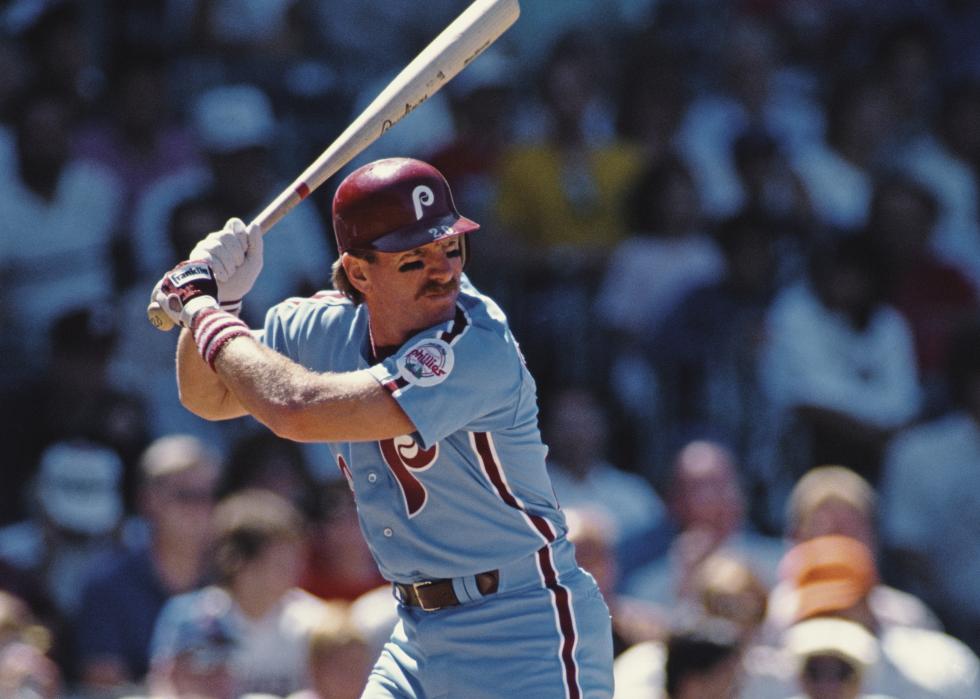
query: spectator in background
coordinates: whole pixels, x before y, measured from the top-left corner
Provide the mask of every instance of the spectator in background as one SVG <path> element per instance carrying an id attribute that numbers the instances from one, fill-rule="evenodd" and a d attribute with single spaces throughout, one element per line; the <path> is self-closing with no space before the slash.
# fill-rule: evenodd
<path id="1" fill-rule="evenodd" d="M 860 542 L 845 536 L 831 535 L 817 537 L 796 546 L 788 552 L 781 570 L 796 590 L 796 604 L 793 619 L 794 625 L 813 619 L 834 618 L 857 623 L 877 639 L 880 652 L 864 673 L 863 691 L 908 699 L 972 699 L 980 695 L 980 663 L 972 652 L 955 638 L 934 630 L 894 625 L 879 625 L 868 603 L 868 596 L 879 578 L 871 552 Z M 797 682 L 796 665 L 786 649 L 783 663 L 773 662 L 750 673 L 745 686 L 746 696 L 756 699 L 774 699 L 793 695 Z"/>
<path id="2" fill-rule="evenodd" d="M 604 361 L 609 364 L 611 388 L 626 415 L 632 416 L 638 440 L 644 435 L 656 434 L 658 395 L 657 379 L 648 360 L 643 354 L 643 340 L 658 332 L 666 317 L 686 294 L 699 286 L 716 281 L 723 274 L 724 262 L 720 250 L 704 230 L 697 194 L 687 168 L 675 157 L 648 165 L 633 186 L 626 207 L 632 235 L 614 248 L 603 274 L 594 309 L 594 318 L 610 337 L 603 345 Z"/>
<path id="3" fill-rule="evenodd" d="M 241 699 L 235 688 L 232 664 L 240 639 L 225 613 L 226 609 L 221 599 L 214 599 L 212 604 L 198 606 L 195 615 L 182 618 L 172 631 L 166 647 L 155 656 L 146 683 L 151 697 L 181 698 L 185 697 L 213 699 Z"/>
<path id="4" fill-rule="evenodd" d="M 661 162 L 672 156 L 678 148 L 677 133 L 691 98 L 689 86 L 685 83 L 685 72 L 677 56 L 666 44 L 662 36 L 652 30 L 638 32 L 626 45 L 620 48 L 620 63 L 624 75 L 629 75 L 631 79 L 620 81 L 616 107 L 616 132 L 623 141 L 640 150 L 647 163 Z"/>
<path id="5" fill-rule="evenodd" d="M 0 277 L 0 291 L 5 301 L 0 317 L 5 329 L 3 344 L 6 370 L 19 377 L 42 371 L 48 358 L 47 338 L 55 319 L 66 311 L 83 305 L 93 309 L 110 301 L 112 289 L 110 269 L 112 239 L 123 207 L 121 186 L 104 167 L 71 157 L 70 139 L 76 117 L 69 99 L 46 86 L 33 89 L 17 102 L 15 167 L 0 176 Z"/>
<path id="6" fill-rule="evenodd" d="M 766 613 L 767 589 L 746 564 L 739 559 L 725 554 L 712 554 L 699 565 L 693 577 L 691 598 L 689 602 L 671 610 L 670 617 L 674 623 L 688 618 L 717 620 L 728 625 L 737 638 L 738 653 L 742 667 L 759 662 L 758 656 L 765 656 L 765 650 L 757 645 L 757 634 Z M 636 644 L 616 658 L 614 667 L 617 695 L 627 698 L 661 697 L 664 685 L 665 663 L 669 650 L 664 638 L 654 638 Z"/>
<path id="7" fill-rule="evenodd" d="M 78 672 L 73 620 L 83 605 L 81 590 L 85 580 L 112 555 L 122 549 L 121 530 L 123 522 L 122 461 L 116 452 L 104 444 L 87 441 L 75 440 L 54 443 L 43 450 L 28 488 L 30 504 L 28 518 L 0 529 L 0 562 L 11 570 L 5 575 L 9 588 L 0 579 L 0 588 L 16 591 L 33 605 L 31 610 L 51 632 L 50 654 L 64 672 L 66 680 L 73 680 Z"/>
<path id="8" fill-rule="evenodd" d="M 895 126 L 895 116 L 889 93 L 879 84 L 869 79 L 847 76 L 840 79 L 831 91 L 826 108 L 828 122 L 824 139 L 805 144 L 792 153 L 791 164 L 802 181 L 818 222 L 829 228 L 850 232 L 862 228 L 867 220 L 872 193 L 874 172 L 882 163 L 884 147 Z"/>
<path id="9" fill-rule="evenodd" d="M 38 621 L 23 600 L 0 589 L 0 696 L 18 699 L 57 699 L 63 696 L 63 674 L 57 664 L 48 654 L 52 646 L 52 632 Z"/>
<path id="10" fill-rule="evenodd" d="M 118 454 L 106 446 L 90 442 L 57 442 L 42 452 L 33 488 L 34 502 L 33 515 L 28 519 L 0 529 L 0 557 L 22 570 L 33 574 L 55 603 L 60 614 L 66 619 L 79 612 L 81 584 L 103 558 L 120 546 L 118 535 L 122 524 L 123 506 L 121 483 L 123 464 Z"/>
<path id="11" fill-rule="evenodd" d="M 549 446 L 548 465 L 555 493 L 563 508 L 588 506 L 603 511 L 612 524 L 616 557 L 626 575 L 635 568 L 664 553 L 668 545 L 667 536 L 666 508 L 659 496 L 649 483 L 639 475 L 621 470 L 608 462 L 609 415 L 594 393 L 579 387 L 567 387 L 551 397 L 544 416 L 544 439 Z"/>
<path id="12" fill-rule="evenodd" d="M 780 80 L 784 71 L 782 36 L 761 18 L 737 17 L 729 18 L 716 63 L 710 67 L 712 82 L 691 104 L 685 116 L 679 133 L 680 153 L 692 172 L 706 216 L 716 219 L 732 216 L 747 205 L 747 192 L 739 177 L 734 156 L 734 144 L 740 135 L 751 129 L 758 129 L 773 135 L 777 142 L 789 152 L 818 140 L 823 119 L 819 106 L 813 103 L 805 92 L 794 86 L 794 80 Z M 716 3 L 718 12 L 724 11 L 722 3 Z"/>
<path id="13" fill-rule="evenodd" d="M 862 543 L 875 556 L 878 551 L 878 495 L 869 483 L 855 472 L 842 466 L 829 465 L 812 468 L 795 485 L 788 499 L 786 521 L 786 538 L 793 546 L 820 536 L 836 535 L 849 537 Z M 917 597 L 879 581 L 868 592 L 867 603 L 878 627 L 896 625 L 941 630 L 941 625 L 933 612 Z M 775 643 L 790 625 L 796 608 L 796 593 L 787 581 L 781 581 L 770 594 L 765 631 L 766 638 Z"/>
<path id="14" fill-rule="evenodd" d="M 977 515 L 980 510 L 974 485 L 980 472 L 980 321 L 974 319 L 958 329 L 951 348 L 948 377 L 953 406 L 951 411 L 929 422 L 912 427 L 896 436 L 888 448 L 884 462 L 882 485 L 882 538 L 897 579 L 925 600 L 936 610 L 950 632 L 964 639 L 975 649 L 980 649 L 980 597 L 977 586 L 968 583 L 980 574 L 980 522 Z"/>
<path id="15" fill-rule="evenodd" d="M 802 276 L 807 252 L 818 232 L 808 194 L 800 178 L 791 166 L 787 152 L 772 135 L 763 130 L 749 128 L 734 140 L 733 155 L 736 169 L 745 193 L 744 204 L 735 218 L 749 214 L 766 221 L 776 252 L 775 284 L 781 286 Z"/>
<path id="16" fill-rule="evenodd" d="M 309 662 L 310 688 L 289 695 L 288 699 L 360 699 L 375 657 L 367 639 L 354 622 L 348 610 L 343 609 L 334 614 L 325 616 L 312 630 L 309 640 Z"/>
<path id="17" fill-rule="evenodd" d="M 141 449 L 145 446 L 146 414 L 137 397 L 111 387 L 107 374 L 108 361 L 116 342 L 117 330 L 106 308 L 104 313 L 85 308 L 73 308 L 56 318 L 49 334 L 50 357 L 43 372 L 25 377 L 0 400 L 0 440 L 6 445 L 4 469 L 0 469 L 0 523 L 25 516 L 22 488 L 33 476 L 43 450 L 54 443 L 79 439 L 97 442 L 115 450 L 124 463 L 123 485 L 127 503 L 130 495 L 130 474 Z"/>
<path id="18" fill-rule="evenodd" d="M 594 377 L 597 364 L 590 351 L 596 343 L 587 309 L 592 302 L 598 277 L 604 267 L 608 253 L 627 231 L 622 207 L 627 191 L 643 164 L 642 153 L 631 145 L 611 140 L 604 115 L 603 45 L 585 32 L 572 32 L 562 37 L 552 47 L 540 75 L 544 131 L 534 139 L 512 145 L 500 156 L 498 218 L 519 251 L 524 289 L 515 320 L 528 361 L 540 385 L 547 389 L 556 381 L 584 381 Z"/>
<path id="19" fill-rule="evenodd" d="M 927 128 L 937 105 L 939 94 L 939 62 L 937 36 L 932 26 L 921 17 L 913 16 L 893 22 L 881 31 L 874 48 L 871 69 L 888 93 L 895 110 L 895 131 L 885 136 L 892 146 L 906 143 L 923 133 Z"/>
<path id="20" fill-rule="evenodd" d="M 980 213 L 978 209 L 978 182 L 976 169 L 980 159 L 980 76 L 962 78 L 945 89 L 932 131 L 924 134 L 905 148 L 898 158 L 898 164 L 933 194 L 939 204 L 938 223 L 930 245 L 938 255 L 970 276 L 975 286 L 980 286 Z"/>
<path id="21" fill-rule="evenodd" d="M 860 692 L 867 667 L 877 659 L 878 651 L 876 638 L 859 624 L 842 619 L 830 618 L 821 618 L 800 622 L 789 630 L 786 645 L 795 667 L 798 684 L 803 693 L 795 699 L 856 699 L 871 696 Z M 880 695 L 874 695 L 880 699 L 885 699 Z"/>
<path id="22" fill-rule="evenodd" d="M 705 230 L 694 184 L 686 167 L 675 157 L 652 163 L 639 176 L 627 202 L 631 236 L 613 249 L 597 300 L 597 311 L 604 325 L 623 337 L 626 343 L 657 331 L 666 316 L 686 293 L 702 284 L 716 281 L 723 271 L 724 263 L 719 249 Z"/>
<path id="23" fill-rule="evenodd" d="M 66 98 L 72 111 L 78 113 L 89 111 L 101 96 L 106 78 L 99 67 L 95 53 L 96 46 L 88 32 L 88 4 L 77 0 L 61 0 L 56 2 L 32 3 L 20 3 L 24 24 L 19 28 L 35 73 L 35 81 Z"/>
<path id="24" fill-rule="evenodd" d="M 0 695 L 14 699 L 28 698 L 33 699 L 60 699 L 64 697 L 62 678 L 59 668 L 44 652 L 41 648 L 31 644 L 17 642 L 0 649 Z"/>
<path id="25" fill-rule="evenodd" d="M 741 670 L 739 637 L 736 630 L 721 620 L 713 619 L 703 619 L 687 628 L 679 628 L 672 632 L 666 643 L 664 675 L 664 695 L 652 694 L 655 699 L 662 696 L 668 699 L 702 699 L 709 697 L 720 699 L 734 699 L 739 696 Z"/>
<path id="26" fill-rule="evenodd" d="M 664 418 L 656 428 L 671 445 L 687 439 L 692 434 L 712 434 L 731 446 L 745 467 L 746 488 L 755 506 L 756 490 L 764 487 L 773 466 L 770 450 L 772 425 L 767 422 L 768 404 L 758 378 L 758 362 L 764 340 L 765 315 L 777 289 L 777 247 L 771 220 L 755 212 L 746 212 L 721 222 L 713 233 L 725 260 L 725 273 L 719 280 L 703 284 L 687 293 L 656 331 L 645 336 L 642 347 L 656 369 Z"/>
<path id="27" fill-rule="evenodd" d="M 147 531 L 134 533 L 132 548 L 97 567 L 82 589 L 82 597 L 75 623 L 81 682 L 90 691 L 117 691 L 126 686 L 142 681 L 147 671 L 151 635 L 158 612 L 169 597 L 200 586 L 205 574 L 205 555 L 209 542 L 213 501 L 221 470 L 220 458 L 200 441 L 188 435 L 170 435 L 155 440 L 144 451 L 140 463 L 139 510 Z"/>
<path id="28" fill-rule="evenodd" d="M 937 202 L 925 188 L 902 176 L 880 180 L 874 190 L 867 232 L 879 263 L 884 272 L 885 298 L 908 322 L 914 338 L 919 374 L 926 400 L 924 413 L 933 414 L 944 409 L 948 400 L 943 392 L 950 339 L 956 325 L 979 309 L 975 284 L 954 266 L 938 258 L 932 251 L 930 244 L 938 214 Z"/>
<path id="29" fill-rule="evenodd" d="M 137 266 L 142 280 L 150 287 L 159 274 L 190 253 L 189 249 L 172 250 L 167 244 L 167 227 L 177 205 L 190 200 L 209 206 L 223 219 L 234 213 L 247 218 L 257 215 L 284 187 L 275 171 L 272 148 L 276 137 L 277 122 L 269 97 L 253 84 L 235 84 L 212 87 L 196 97 L 191 107 L 192 127 L 207 160 L 207 166 L 186 169 L 160 180 L 146 192 L 138 206 L 134 242 Z M 264 259 L 263 274 L 250 293 L 249 302 L 242 312 L 254 324 L 260 324 L 266 310 L 282 299 L 323 288 L 329 276 L 330 258 L 326 232 L 314 206 L 298 206 L 276 225 L 276 236 L 280 243 L 269 247 Z"/>
<path id="30" fill-rule="evenodd" d="M 692 580 L 698 565 L 712 553 L 728 552 L 744 560 L 767 587 L 775 583 L 777 566 L 783 552 L 780 541 L 751 531 L 745 518 L 745 502 L 732 454 L 719 444 L 705 441 L 692 441 L 677 453 L 669 486 L 667 504 L 677 535 L 668 553 L 634 572 L 626 581 L 625 590 L 629 595 L 656 603 L 667 610 L 690 598 Z"/>
<path id="31" fill-rule="evenodd" d="M 912 335 L 905 319 L 882 299 L 884 292 L 879 259 L 865 237 L 847 237 L 828 241 L 812 253 L 807 280 L 787 288 L 777 296 L 767 317 L 767 341 L 762 353 L 761 380 L 775 410 L 781 448 L 779 458 L 785 466 L 782 476 L 771 484 L 772 495 L 781 497 L 807 466 L 814 463 L 845 463 L 876 484 L 882 451 L 890 437 L 920 414 L 921 396 Z M 769 499 L 773 508 L 781 507 L 778 499 Z"/>
<path id="32" fill-rule="evenodd" d="M 140 196 L 155 180 L 199 163 L 201 157 L 196 144 L 188 130 L 177 123 L 171 102 L 164 55 L 131 46 L 118 47 L 109 76 L 106 112 L 97 114 L 80 127 L 73 138 L 75 155 L 101 164 L 114 173 L 124 190 L 124 205 L 116 251 L 117 291 L 136 281 L 131 236 L 134 208 Z"/>
<path id="33" fill-rule="evenodd" d="M 182 628 L 204 615 L 214 615 L 229 628 L 236 640 L 230 667 L 234 696 L 260 692 L 283 696 L 308 686 L 308 650 L 310 633 L 321 617 L 334 611 L 322 601 L 296 587 L 302 569 L 304 536 L 302 515 L 289 502 L 272 492 L 258 489 L 247 489 L 221 500 L 215 509 L 213 550 L 216 584 L 174 597 L 162 608 L 153 633 L 150 661 L 153 665 L 173 657 Z"/>

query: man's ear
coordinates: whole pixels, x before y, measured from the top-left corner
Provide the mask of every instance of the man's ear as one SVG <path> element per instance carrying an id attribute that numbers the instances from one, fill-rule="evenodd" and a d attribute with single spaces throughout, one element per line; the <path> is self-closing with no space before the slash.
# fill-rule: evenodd
<path id="1" fill-rule="evenodd" d="M 369 264 L 367 260 L 353 256 L 348 253 L 344 253 L 341 259 L 341 263 L 343 266 L 350 283 L 355 289 L 363 294 L 370 285 L 366 269 Z"/>

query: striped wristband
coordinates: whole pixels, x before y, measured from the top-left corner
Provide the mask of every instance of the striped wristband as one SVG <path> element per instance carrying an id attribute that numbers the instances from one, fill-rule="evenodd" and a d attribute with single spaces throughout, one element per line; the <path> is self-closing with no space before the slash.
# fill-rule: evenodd
<path id="1" fill-rule="evenodd" d="M 194 317 L 192 323 L 192 331 L 194 340 L 200 354 L 213 371 L 214 363 L 218 354 L 227 342 L 236 337 L 251 335 L 248 325 L 229 312 L 211 307 L 200 311 Z"/>

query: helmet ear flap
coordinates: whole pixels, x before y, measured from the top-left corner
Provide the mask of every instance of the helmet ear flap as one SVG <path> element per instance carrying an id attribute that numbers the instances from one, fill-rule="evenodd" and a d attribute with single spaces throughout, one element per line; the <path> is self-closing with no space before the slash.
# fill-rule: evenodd
<path id="1" fill-rule="evenodd" d="M 465 271 L 470 258 L 470 243 L 468 234 L 459 235 L 462 264 L 462 267 Z"/>

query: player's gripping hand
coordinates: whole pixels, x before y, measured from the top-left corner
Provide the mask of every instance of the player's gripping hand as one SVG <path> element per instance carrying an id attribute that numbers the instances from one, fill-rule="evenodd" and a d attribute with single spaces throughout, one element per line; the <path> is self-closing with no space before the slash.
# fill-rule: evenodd
<path id="1" fill-rule="evenodd" d="M 195 246 L 191 252 L 189 259 L 203 261 L 213 269 L 218 289 L 217 298 L 224 309 L 233 312 L 240 310 L 242 299 L 251 289 L 261 270 L 263 263 L 263 236 L 260 228 L 256 223 L 248 226 L 239 218 L 230 218 L 222 230 L 210 233 Z"/>
<path id="2" fill-rule="evenodd" d="M 214 273 L 208 264 L 201 260 L 183 261 L 164 275 L 154 288 L 151 295 L 153 300 L 161 307 L 175 324 L 190 328 L 195 314 L 206 308 L 218 308 L 219 304 L 217 300 L 218 286 Z"/>

